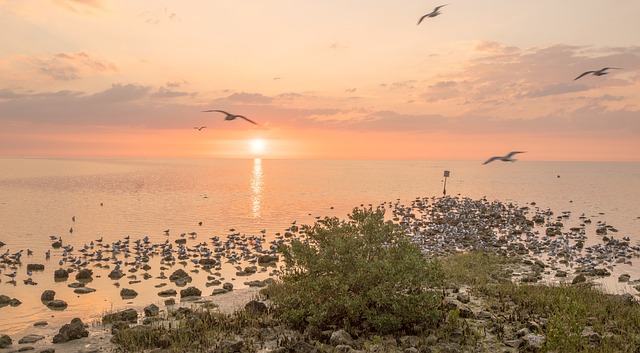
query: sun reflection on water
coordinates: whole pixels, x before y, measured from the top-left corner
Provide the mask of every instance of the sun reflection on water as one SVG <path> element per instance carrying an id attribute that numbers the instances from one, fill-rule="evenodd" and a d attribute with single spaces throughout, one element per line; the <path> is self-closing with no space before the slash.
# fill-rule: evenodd
<path id="1" fill-rule="evenodd" d="M 254 218 L 257 218 L 261 216 L 260 212 L 261 208 L 261 199 L 263 184 L 262 159 L 258 158 L 255 158 L 254 161 L 251 180 L 252 200 L 252 213 Z"/>

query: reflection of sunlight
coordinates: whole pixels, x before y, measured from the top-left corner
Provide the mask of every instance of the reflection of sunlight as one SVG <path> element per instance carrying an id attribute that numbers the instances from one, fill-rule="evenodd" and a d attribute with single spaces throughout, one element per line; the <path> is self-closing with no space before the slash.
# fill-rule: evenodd
<path id="1" fill-rule="evenodd" d="M 255 158 L 254 161 L 251 181 L 252 199 L 252 212 L 254 218 L 260 217 L 261 201 L 261 197 L 263 184 L 262 161 L 260 158 Z"/>

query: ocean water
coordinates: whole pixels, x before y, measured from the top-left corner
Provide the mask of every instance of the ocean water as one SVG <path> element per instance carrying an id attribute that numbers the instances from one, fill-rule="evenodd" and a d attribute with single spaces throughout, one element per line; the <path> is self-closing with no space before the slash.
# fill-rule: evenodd
<path id="1" fill-rule="evenodd" d="M 486 165 L 478 161 L 362 161 L 184 159 L 68 159 L 0 158 L 0 240 L 6 244 L 0 251 L 12 254 L 24 250 L 14 285 L 6 275 L 15 270 L 0 267 L 0 294 L 23 301 L 19 307 L 0 307 L 0 333 L 17 334 L 33 330 L 33 322 L 47 320 L 51 327 L 69 322 L 75 316 L 91 321 L 107 311 L 138 305 L 163 302 L 156 292 L 170 288 L 180 289 L 171 284 L 159 289 L 154 286 L 164 281 L 154 278 L 160 274 L 158 259 L 151 260 L 152 279 L 129 285 L 127 278 L 121 278 L 119 288 L 106 276 L 109 270 L 94 268 L 94 280 L 86 285 L 98 290 L 94 293 L 79 295 L 66 285 L 75 281 L 72 274 L 67 282 L 54 282 L 53 273 L 62 257 L 62 250 L 52 250 L 50 259 L 45 259 L 45 252 L 51 249 L 51 236 L 62 237 L 63 243 L 73 245 L 76 251 L 92 241 L 102 239 L 104 244 L 130 237 L 131 241 L 148 237 L 152 243 L 172 242 L 183 233 L 197 232 L 197 239 L 188 239 L 191 246 L 217 235 L 222 238 L 231 233 L 260 236 L 271 241 L 294 222 L 299 225 L 313 223 L 317 217 L 336 216 L 343 218 L 355 207 L 394 202 L 408 204 L 416 198 L 443 195 L 445 169 L 451 172 L 445 183 L 447 195 L 512 202 L 522 206 L 534 202 L 540 209 L 551 209 L 557 214 L 568 210 L 573 215 L 564 222 L 567 229 L 580 223 L 578 216 L 584 214 L 593 220 L 594 225 L 587 229 L 593 234 L 598 220 L 618 228 L 617 238 L 629 236 L 632 244 L 640 243 L 640 163 L 572 162 L 496 162 Z M 627 290 L 616 281 L 618 273 L 630 273 L 632 280 L 640 278 L 640 260 L 631 265 L 617 265 L 612 276 L 602 281 L 612 291 Z M 70 304 L 65 311 L 51 311 L 40 300 L 40 294 L 47 289 L 56 290 L 56 298 L 65 300 Z M 248 279 L 236 277 L 234 266 L 223 266 L 221 277 L 234 284 L 234 288 L 243 288 Z M 45 264 L 45 271 L 33 273 L 31 277 L 39 285 L 25 285 L 26 265 L 32 263 Z M 191 284 L 203 290 L 203 296 L 213 289 L 204 286 L 208 272 L 191 273 L 194 280 Z M 133 299 L 121 299 L 120 288 L 134 288 L 140 295 Z M 269 271 L 257 273 L 249 279 L 265 279 Z M 189 266 L 175 265 L 166 275 L 178 268 L 193 270 Z M 27 249 L 34 252 L 27 257 Z"/>

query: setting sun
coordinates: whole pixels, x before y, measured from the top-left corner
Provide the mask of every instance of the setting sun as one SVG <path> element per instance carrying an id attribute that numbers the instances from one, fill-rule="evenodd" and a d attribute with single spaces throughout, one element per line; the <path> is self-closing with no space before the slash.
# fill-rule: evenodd
<path id="1" fill-rule="evenodd" d="M 265 141 L 261 139 L 254 139 L 250 141 L 250 145 L 252 153 L 257 154 L 263 154 L 265 151 Z"/>

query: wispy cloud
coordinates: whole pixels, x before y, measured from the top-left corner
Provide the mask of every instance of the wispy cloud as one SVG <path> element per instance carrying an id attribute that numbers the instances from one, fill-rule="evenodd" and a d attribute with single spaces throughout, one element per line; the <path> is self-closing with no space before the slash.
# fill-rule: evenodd
<path id="1" fill-rule="evenodd" d="M 117 72 L 118 69 L 116 65 L 103 59 L 96 58 L 84 52 L 79 52 L 75 53 L 60 53 L 52 55 L 35 57 L 31 56 L 23 56 L 22 60 L 36 67 L 40 73 L 54 80 L 67 81 L 80 79 L 84 75 L 88 75 L 98 73 L 108 73 Z"/>
<path id="2" fill-rule="evenodd" d="M 78 14 L 94 14 L 98 11 L 105 11 L 104 0 L 53 0 L 53 3 L 66 10 Z"/>

